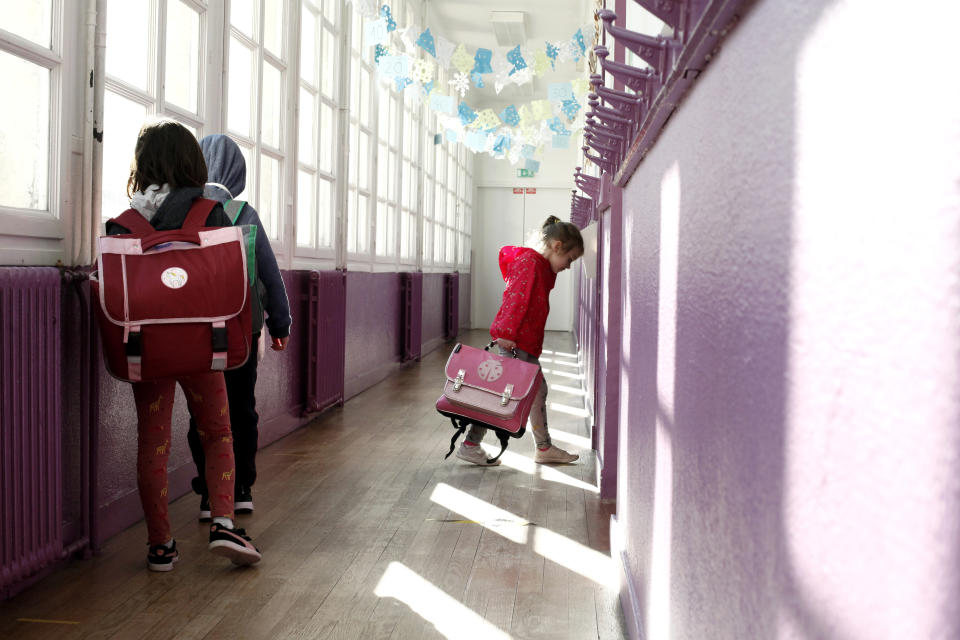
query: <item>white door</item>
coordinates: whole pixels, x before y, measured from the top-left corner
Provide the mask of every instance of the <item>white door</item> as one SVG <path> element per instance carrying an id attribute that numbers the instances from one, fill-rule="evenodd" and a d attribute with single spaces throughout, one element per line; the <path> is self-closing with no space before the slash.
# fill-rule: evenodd
<path id="1" fill-rule="evenodd" d="M 556 215 L 564 220 L 569 218 L 570 202 L 570 191 L 565 189 L 541 188 L 478 187 L 474 218 L 473 238 L 474 266 L 471 279 L 472 297 L 471 327 L 488 329 L 500 306 L 504 286 L 498 262 L 499 249 L 506 245 L 524 246 L 539 231 L 544 220 L 550 215 Z M 555 287 L 550 296 L 551 311 L 548 317 L 546 330 L 572 331 L 573 279 L 569 270 L 558 275 Z"/>

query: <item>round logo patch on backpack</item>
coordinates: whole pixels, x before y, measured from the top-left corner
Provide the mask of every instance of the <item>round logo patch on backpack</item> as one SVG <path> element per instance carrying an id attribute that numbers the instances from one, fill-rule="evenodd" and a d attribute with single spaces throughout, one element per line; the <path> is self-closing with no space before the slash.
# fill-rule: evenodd
<path id="1" fill-rule="evenodd" d="M 503 370 L 501 363 L 498 360 L 491 358 L 480 363 L 478 367 L 477 372 L 481 379 L 492 382 L 501 377 Z"/>
<path id="2" fill-rule="evenodd" d="M 164 285 L 172 289 L 178 289 L 184 286 L 188 279 L 188 275 L 186 271 L 179 267 L 170 267 L 163 271 L 161 275 L 161 280 Z"/>

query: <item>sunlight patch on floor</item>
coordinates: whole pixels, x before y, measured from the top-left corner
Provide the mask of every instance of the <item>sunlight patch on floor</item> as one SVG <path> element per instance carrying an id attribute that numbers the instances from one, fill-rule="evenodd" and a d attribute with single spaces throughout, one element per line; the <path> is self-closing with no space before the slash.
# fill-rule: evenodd
<path id="1" fill-rule="evenodd" d="M 586 396 L 586 391 L 580 388 L 573 387 L 556 384 L 548 384 L 548 391 L 557 391 L 570 394 L 579 396 L 584 397 Z"/>
<path id="2" fill-rule="evenodd" d="M 471 520 L 492 531 L 518 544 L 527 544 L 527 529 L 528 521 L 457 489 L 445 483 L 439 483 L 435 488 L 430 497 L 432 501 Z"/>
<path id="3" fill-rule="evenodd" d="M 536 475 L 545 480 L 562 484 L 587 491 L 595 494 L 599 493 L 599 488 L 567 474 L 554 467 L 535 463 L 533 459 L 522 454 L 506 451 L 500 458 L 503 466 L 531 475 Z M 497 451 L 491 446 L 483 445 L 488 455 L 496 455 Z M 555 430 L 550 429 L 552 438 Z"/>
<path id="4" fill-rule="evenodd" d="M 575 374 L 564 371 L 553 369 L 542 368 L 544 373 L 548 373 L 562 377 L 568 378 L 576 380 L 581 380 L 585 377 L 581 374 Z"/>
<path id="5" fill-rule="evenodd" d="M 604 588 L 617 589 L 619 577 L 614 564 L 610 556 L 590 548 L 585 545 L 535 523 L 530 522 L 444 483 L 439 483 L 434 491 L 431 500 L 498 534 L 521 544 L 526 544 L 527 530 L 533 530 L 532 550 L 545 558 L 596 583 Z M 498 526 L 497 521 L 512 523 L 522 522 L 530 526 Z M 522 540 L 516 535 L 510 535 L 515 530 L 523 533 Z"/>
<path id="6" fill-rule="evenodd" d="M 551 402 L 550 407 L 552 410 L 582 418 L 588 417 L 589 413 L 586 409 L 574 407 L 555 402 Z"/>
<path id="7" fill-rule="evenodd" d="M 544 527 L 536 526 L 533 531 L 533 547 L 535 552 L 552 561 L 573 571 L 605 588 L 618 589 L 619 575 L 611 557 Z"/>
<path id="8" fill-rule="evenodd" d="M 593 447 L 590 438 L 560 430 L 551 427 L 549 431 L 551 439 L 556 440 L 579 447 L 585 450 L 589 450 Z"/>
<path id="9" fill-rule="evenodd" d="M 509 640 L 511 636 L 401 563 L 395 561 L 390 563 L 374 590 L 375 595 L 382 598 L 389 597 L 404 603 L 414 612 L 426 621 L 432 623 L 439 633 L 452 640 L 480 639 Z"/>

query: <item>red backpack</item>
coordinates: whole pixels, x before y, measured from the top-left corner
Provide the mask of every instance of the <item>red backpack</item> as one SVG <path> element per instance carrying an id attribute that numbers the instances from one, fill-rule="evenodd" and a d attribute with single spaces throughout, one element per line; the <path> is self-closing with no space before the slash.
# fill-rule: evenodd
<path id="1" fill-rule="evenodd" d="M 99 299 L 98 318 L 107 369 L 114 377 L 131 382 L 163 379 L 238 367 L 246 361 L 251 347 L 251 301 L 247 264 L 247 246 L 244 227 L 203 227 L 216 201 L 199 198 L 192 204 L 181 229 L 158 231 L 135 210 L 129 209 L 112 221 L 130 230 L 131 234 L 102 236 L 99 241 L 98 270 L 91 274 L 92 292 Z"/>

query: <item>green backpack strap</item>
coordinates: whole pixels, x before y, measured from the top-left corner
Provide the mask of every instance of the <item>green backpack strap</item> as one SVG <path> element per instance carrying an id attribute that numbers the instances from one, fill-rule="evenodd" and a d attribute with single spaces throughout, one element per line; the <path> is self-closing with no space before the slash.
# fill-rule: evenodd
<path id="1" fill-rule="evenodd" d="M 231 224 L 235 225 L 239 215 L 246 203 L 245 201 L 235 200 L 229 200 L 224 205 L 224 209 L 231 221 Z"/>

